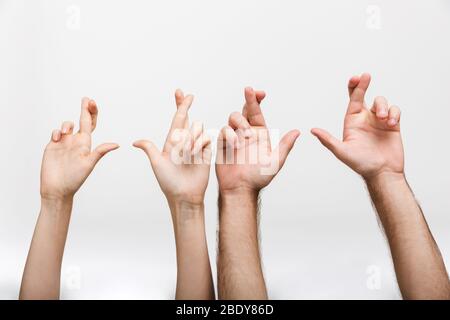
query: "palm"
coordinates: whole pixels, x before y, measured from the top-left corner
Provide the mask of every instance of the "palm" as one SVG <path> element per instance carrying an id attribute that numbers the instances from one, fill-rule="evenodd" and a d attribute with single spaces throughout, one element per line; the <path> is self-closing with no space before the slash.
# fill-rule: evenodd
<path id="1" fill-rule="evenodd" d="M 166 194 L 177 197 L 189 194 L 194 199 L 202 198 L 206 190 L 209 178 L 210 164 L 207 158 L 198 159 L 197 164 L 193 156 L 187 160 L 179 156 L 179 161 L 174 161 L 175 151 L 177 149 L 169 145 L 164 148 L 160 162 L 157 166 L 155 173 L 163 191 Z"/>
<path id="2" fill-rule="evenodd" d="M 364 96 L 370 82 L 370 76 L 364 74 L 362 77 L 352 78 L 349 83 L 350 101 L 347 113 L 344 122 L 343 141 L 341 142 L 322 129 L 313 129 L 313 133 L 320 139 L 322 143 L 332 151 L 339 159 L 345 163 L 355 171 L 365 177 L 373 176 L 385 171 L 390 172 L 403 173 L 403 149 L 399 123 L 400 117 L 400 110 L 396 107 L 388 107 L 386 99 L 382 97 L 377 97 L 372 108 L 369 110 L 365 105 Z"/>
<path id="3" fill-rule="evenodd" d="M 91 145 L 90 137 L 80 133 L 73 136 L 68 136 L 64 138 L 59 143 L 50 142 L 44 153 L 41 173 L 42 175 L 42 193 L 50 193 L 50 190 L 55 190 L 62 195 L 74 194 L 80 187 L 89 175 L 93 169 L 93 165 L 91 159 L 89 158 Z"/>
<path id="4" fill-rule="evenodd" d="M 120 147 L 113 143 L 106 143 L 99 146 L 91 152 L 91 135 L 96 126 L 98 110 L 95 101 L 83 97 L 81 109 L 80 124 L 80 129 L 78 133 L 72 135 L 74 124 L 71 122 L 64 122 L 60 130 L 53 131 L 51 142 L 46 147 L 43 158 L 41 172 L 41 195 L 44 197 L 56 198 L 73 196 L 87 178 L 92 171 L 96 163 L 107 153 Z"/>
<path id="5" fill-rule="evenodd" d="M 403 172 L 403 149 L 400 131 L 398 127 L 393 128 L 389 128 L 385 123 L 381 123 L 371 111 L 365 109 L 359 114 L 346 116 L 344 127 L 344 143 L 348 156 L 347 160 L 350 166 L 355 168 L 355 171 L 364 176 L 379 172 L 383 170 L 388 170 L 394 172 Z"/>
<path id="6" fill-rule="evenodd" d="M 268 185 L 282 167 L 299 134 L 298 130 L 294 130 L 285 135 L 276 149 L 272 150 L 269 134 L 263 115 L 260 108 L 260 103 L 265 98 L 265 93 L 260 91 L 255 91 L 250 88 L 246 88 L 245 93 L 246 102 L 242 112 L 235 112 L 230 115 L 228 126 L 224 127 L 220 133 L 217 150 L 216 169 L 216 173 L 221 191 L 225 191 L 241 189 L 246 189 L 258 191 Z"/>
<path id="7" fill-rule="evenodd" d="M 266 127 L 251 127 L 256 134 L 248 139 L 243 139 L 240 141 L 241 147 L 235 149 L 233 153 L 229 154 L 227 161 L 222 161 L 216 164 L 216 169 L 220 190 L 228 190 L 240 188 L 246 188 L 259 190 L 268 185 L 273 178 L 276 172 L 272 174 L 263 174 L 265 170 L 269 168 L 271 161 L 272 151 L 270 147 L 270 141 L 268 137 L 268 133 Z M 257 157 L 251 157 L 248 155 L 257 155 Z"/>
<path id="8" fill-rule="evenodd" d="M 210 146 L 210 139 L 204 132 L 203 124 L 195 121 L 189 129 L 188 111 L 193 101 L 193 96 L 189 95 L 185 97 L 181 90 L 177 90 L 176 95 L 177 111 L 173 119 L 172 124 L 164 147 L 161 153 L 150 141 L 143 140 L 135 142 L 134 146 L 143 149 L 147 154 L 151 162 L 156 177 L 163 192 L 169 200 L 181 200 L 196 203 L 202 203 L 209 179 L 211 153 Z"/>

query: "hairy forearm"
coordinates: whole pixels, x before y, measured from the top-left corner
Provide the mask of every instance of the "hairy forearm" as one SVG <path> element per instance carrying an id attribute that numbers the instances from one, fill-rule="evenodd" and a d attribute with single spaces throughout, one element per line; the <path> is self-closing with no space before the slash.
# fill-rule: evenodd
<path id="1" fill-rule="evenodd" d="M 218 275 L 218 290 L 220 299 L 267 299 L 267 293 L 261 265 L 258 238 L 258 194 L 253 192 L 241 191 L 225 194 L 221 192 L 219 200 L 219 217 L 220 221 L 219 240 Z"/>
<path id="2" fill-rule="evenodd" d="M 177 278 L 176 299 L 187 300 L 201 299 L 202 300 L 210 300 L 215 299 L 215 294 L 208 251 L 205 231 L 204 208 L 203 204 L 199 205 L 180 201 L 169 202 L 169 204 L 172 214 L 176 244 L 177 256 Z"/>
<path id="3" fill-rule="evenodd" d="M 373 202 L 388 239 L 399 285 L 403 298 L 408 299 L 450 299 L 449 279 L 438 247 L 429 229 L 420 207 L 416 201 L 404 175 L 389 173 L 384 173 L 366 181 Z"/>
<path id="4" fill-rule="evenodd" d="M 64 248 L 68 230 L 73 201 L 72 199 L 58 200 L 53 199 L 51 200 L 42 199 L 41 204 L 41 209 L 33 237 L 24 271 L 20 293 L 20 299 L 58 299 L 60 291 L 60 277 Z"/>

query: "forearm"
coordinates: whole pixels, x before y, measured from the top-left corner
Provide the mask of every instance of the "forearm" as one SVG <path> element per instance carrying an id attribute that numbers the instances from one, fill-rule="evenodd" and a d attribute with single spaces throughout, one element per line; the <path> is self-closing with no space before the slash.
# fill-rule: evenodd
<path id="1" fill-rule="evenodd" d="M 176 299 L 187 300 L 211 300 L 215 299 L 215 295 L 210 264 L 205 231 L 204 208 L 203 204 L 199 205 L 176 201 L 169 204 L 172 214 L 176 244 L 177 256 L 177 278 Z"/>
<path id="2" fill-rule="evenodd" d="M 267 299 L 267 293 L 261 265 L 258 237 L 258 193 L 243 191 L 232 193 L 221 193 L 219 201 L 219 217 L 220 221 L 219 240 L 218 275 L 218 290 L 220 299 Z"/>
<path id="3" fill-rule="evenodd" d="M 61 267 L 72 207 L 73 199 L 59 200 L 47 200 L 43 199 L 41 202 L 41 209 L 36 227 L 34 233 L 27 260 L 24 271 L 19 299 L 58 299 L 60 291 L 60 281 Z"/>
<path id="4" fill-rule="evenodd" d="M 441 299 L 450 298 L 450 291 L 449 280 L 442 257 L 430 231 L 420 207 L 417 203 L 404 175 L 384 173 L 366 181 L 372 199 L 388 239 L 399 285 L 402 295 L 406 299 Z"/>

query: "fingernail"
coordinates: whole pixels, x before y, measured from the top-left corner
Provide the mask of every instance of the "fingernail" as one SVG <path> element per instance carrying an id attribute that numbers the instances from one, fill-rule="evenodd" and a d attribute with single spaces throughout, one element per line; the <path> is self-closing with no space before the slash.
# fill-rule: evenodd
<path id="1" fill-rule="evenodd" d="M 397 123 L 396 119 L 391 118 L 391 119 L 388 120 L 388 125 L 393 126 L 395 126 Z"/>
<path id="2" fill-rule="evenodd" d="M 247 138 L 251 137 L 253 134 L 253 132 L 251 128 L 247 128 L 249 129 L 245 129 L 244 132 L 244 136 Z"/>
<path id="3" fill-rule="evenodd" d="M 62 131 L 63 134 L 66 134 L 68 132 L 67 128 L 63 128 Z"/>
<path id="4" fill-rule="evenodd" d="M 389 114 L 385 111 L 383 110 L 379 112 L 379 116 L 382 117 L 387 117 L 388 115 Z"/>

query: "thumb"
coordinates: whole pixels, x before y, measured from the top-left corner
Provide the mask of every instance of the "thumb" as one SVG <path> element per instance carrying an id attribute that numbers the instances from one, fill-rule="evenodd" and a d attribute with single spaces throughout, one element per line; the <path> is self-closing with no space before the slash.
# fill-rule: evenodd
<path id="1" fill-rule="evenodd" d="M 291 130 L 291 131 L 285 134 L 280 141 L 278 146 L 274 151 L 274 155 L 279 158 L 278 159 L 279 167 L 278 171 L 283 166 L 298 137 L 300 136 L 300 132 L 297 130 Z"/>
<path id="2" fill-rule="evenodd" d="M 105 143 L 98 146 L 92 151 L 91 156 L 91 157 L 95 164 L 105 155 L 111 151 L 115 150 L 119 148 L 119 145 L 115 143 Z"/>
<path id="3" fill-rule="evenodd" d="M 135 147 L 143 150 L 147 155 L 152 165 L 154 165 L 159 157 L 161 156 L 161 154 L 157 147 L 156 148 L 155 144 L 150 141 L 146 140 L 139 140 L 133 143 L 134 148 Z"/>
<path id="4" fill-rule="evenodd" d="M 313 128 L 311 131 L 312 134 L 318 138 L 321 143 L 335 155 L 338 156 L 341 152 L 343 142 L 336 138 L 328 132 L 325 130 L 318 128 Z"/>

